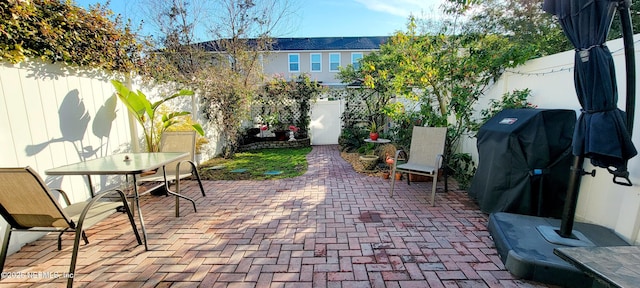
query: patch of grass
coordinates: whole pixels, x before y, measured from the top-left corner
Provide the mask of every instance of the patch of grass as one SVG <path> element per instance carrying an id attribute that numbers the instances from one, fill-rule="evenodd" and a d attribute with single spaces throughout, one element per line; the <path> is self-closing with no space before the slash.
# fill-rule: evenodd
<path id="1" fill-rule="evenodd" d="M 199 171 L 200 175 L 203 180 L 261 180 L 291 178 L 302 175 L 306 172 L 308 166 L 306 156 L 311 151 L 311 147 L 288 149 L 264 149 L 240 153 L 236 153 L 233 159 L 215 158 L 202 163 L 199 167 Z M 276 175 L 264 175 L 268 171 L 282 171 L 282 174 Z M 230 171 L 238 169 L 246 169 L 246 172 L 236 173 Z M 219 169 L 212 169 L 212 167 L 223 167 Z"/>

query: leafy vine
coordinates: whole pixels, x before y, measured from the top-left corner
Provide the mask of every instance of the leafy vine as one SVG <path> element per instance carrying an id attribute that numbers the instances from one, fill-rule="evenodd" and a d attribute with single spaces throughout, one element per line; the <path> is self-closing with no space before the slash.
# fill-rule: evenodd
<path id="1" fill-rule="evenodd" d="M 92 7 L 88 11 L 75 5 L 71 0 L 64 1 L 54 0 L 33 0 L 29 1 L 13 0 L 0 1 L 0 60 L 7 61 L 13 63 L 19 63 L 28 58 L 36 58 L 53 63 L 62 62 L 75 66 L 83 66 L 95 68 L 100 68 L 110 71 L 128 72 L 134 70 L 141 56 L 142 44 L 138 42 L 131 23 L 124 24 L 119 16 L 112 20 L 113 12 L 103 5 L 98 4 Z"/>

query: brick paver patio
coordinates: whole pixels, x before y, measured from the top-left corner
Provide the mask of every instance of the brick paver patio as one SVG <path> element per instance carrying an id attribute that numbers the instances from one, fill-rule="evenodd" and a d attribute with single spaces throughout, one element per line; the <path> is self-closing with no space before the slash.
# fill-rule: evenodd
<path id="1" fill-rule="evenodd" d="M 145 251 L 143 246 L 137 246 L 124 215 L 119 214 L 87 231 L 90 245 L 82 245 L 74 285 L 80 287 L 494 287 L 550 287 L 542 284 L 514 279 L 501 263 L 486 228 L 487 218 L 463 191 L 455 191 L 455 184 L 450 184 L 448 194 L 440 186 L 435 208 L 428 201 L 428 183 L 399 183 L 394 198 L 388 196 L 389 180 L 356 173 L 340 156 L 337 146 L 315 146 L 309 156 L 309 170 L 304 176 L 290 179 L 267 181 L 204 181 L 207 197 L 203 198 L 194 182 L 186 184 L 182 192 L 197 199 L 198 212 L 194 213 L 189 203 L 182 203 L 181 218 L 174 217 L 174 197 L 143 196 L 142 206 L 149 237 L 150 251 Z M 23 277 L 2 279 L 0 286 L 64 286 L 67 280 L 44 278 L 36 272 L 67 272 L 71 252 L 72 236 L 65 236 L 63 251 L 56 251 L 56 235 L 45 236 L 8 257 L 4 270 Z"/>

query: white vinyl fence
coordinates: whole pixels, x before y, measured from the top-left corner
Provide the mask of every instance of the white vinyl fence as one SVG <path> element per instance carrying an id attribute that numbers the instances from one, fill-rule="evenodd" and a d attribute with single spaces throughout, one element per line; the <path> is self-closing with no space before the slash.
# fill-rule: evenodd
<path id="1" fill-rule="evenodd" d="M 338 137 L 340 136 L 342 124 L 341 117 L 344 110 L 344 99 L 330 101 L 326 100 L 318 100 L 313 106 L 311 110 L 310 136 L 312 145 L 323 145 L 338 144 Z"/>
<path id="2" fill-rule="evenodd" d="M 0 104 L 0 129 L 2 136 L 0 142 L 1 159 L 0 167 L 30 166 L 40 173 L 43 178 L 50 187 L 60 187 L 70 194 L 71 202 L 83 201 L 89 197 L 86 181 L 79 176 L 59 177 L 48 177 L 43 173 L 46 169 L 102 156 L 122 151 L 128 151 L 131 140 L 128 118 L 123 112 L 127 110 L 115 96 L 109 80 L 124 77 L 97 71 L 81 71 L 72 69 L 63 65 L 52 65 L 34 61 L 13 65 L 5 63 L 0 64 L 0 92 L 2 96 Z M 16 233 L 12 240 L 11 251 L 17 250 L 21 245 L 34 239 L 35 233 Z M 114 180 L 106 177 L 95 177 L 94 182 L 96 191 L 104 190 Z"/>

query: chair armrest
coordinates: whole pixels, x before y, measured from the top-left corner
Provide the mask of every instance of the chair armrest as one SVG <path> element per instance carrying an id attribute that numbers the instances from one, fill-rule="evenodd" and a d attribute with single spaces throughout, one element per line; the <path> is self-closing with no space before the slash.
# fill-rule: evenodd
<path id="1" fill-rule="evenodd" d="M 120 197 L 119 201 L 123 202 L 123 204 L 127 204 L 126 197 L 125 193 L 120 189 L 112 189 L 114 190 L 109 190 L 99 193 L 88 202 L 84 210 L 89 210 L 94 203 L 99 201 L 102 198 L 110 194 L 115 194 Z"/>
<path id="2" fill-rule="evenodd" d="M 67 206 L 71 205 L 69 198 L 67 194 L 64 190 L 57 188 L 55 188 L 51 190 L 53 190 L 57 191 L 62 197 L 65 202 L 65 203 Z"/>
<path id="3" fill-rule="evenodd" d="M 395 168 L 400 160 L 405 161 L 408 159 L 407 154 L 404 150 L 400 149 L 398 150 L 397 150 L 394 156 L 393 167 Z"/>
<path id="4" fill-rule="evenodd" d="M 110 190 L 100 193 L 91 199 L 84 207 L 78 219 L 77 227 L 82 229 L 84 222 L 85 218 L 91 208 L 92 210 L 93 205 L 107 195 L 114 193 L 120 197 L 119 202 L 122 202 L 125 210 L 128 214 L 131 214 L 128 204 L 126 200 L 126 196 L 123 191 L 119 189 Z M 114 212 L 115 214 L 115 209 Z"/>
<path id="5" fill-rule="evenodd" d="M 142 240 L 137 230 L 133 217 L 133 215 L 130 209 L 125 193 L 119 189 L 110 190 L 100 193 L 91 199 L 84 207 L 78 218 L 75 229 L 78 229 L 79 231 L 83 231 L 85 224 L 86 217 L 89 212 L 97 202 L 107 195 L 114 194 L 118 195 L 119 201 L 110 201 L 117 204 L 121 203 L 125 213 L 127 214 L 138 243 L 140 245 L 142 244 Z M 79 241 L 79 237 L 84 233 L 76 233 L 76 241 Z M 113 213 L 108 215 L 115 213 L 117 208 L 114 208 Z"/>
<path id="6" fill-rule="evenodd" d="M 401 160 L 406 161 L 408 158 L 408 156 L 405 150 L 400 149 L 396 151 L 394 158 L 394 160 Z"/>
<path id="7" fill-rule="evenodd" d="M 444 160 L 443 154 L 437 154 L 436 157 L 436 162 L 434 167 L 437 169 L 441 168 L 443 163 L 443 158 Z"/>

